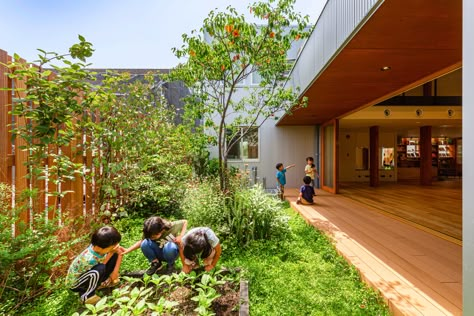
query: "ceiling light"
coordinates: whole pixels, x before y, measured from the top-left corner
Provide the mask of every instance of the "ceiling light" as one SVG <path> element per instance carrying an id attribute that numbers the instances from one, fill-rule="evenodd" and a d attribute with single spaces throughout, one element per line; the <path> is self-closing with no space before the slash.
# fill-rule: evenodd
<path id="1" fill-rule="evenodd" d="M 391 69 L 391 67 L 389 66 L 384 66 L 379 70 L 384 71 L 392 70 Z"/>

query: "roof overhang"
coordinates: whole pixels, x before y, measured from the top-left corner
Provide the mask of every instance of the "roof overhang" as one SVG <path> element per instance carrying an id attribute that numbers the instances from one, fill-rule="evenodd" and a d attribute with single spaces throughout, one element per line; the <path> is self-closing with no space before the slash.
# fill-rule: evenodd
<path id="1" fill-rule="evenodd" d="M 461 67 L 462 63 L 462 0 L 385 0 L 353 37 L 347 43 L 308 87 L 301 87 L 304 95 L 309 98 L 308 106 L 283 117 L 277 125 L 313 125 L 322 124 L 335 118 L 339 118 L 382 101 Z M 386 72 L 381 69 L 386 66 L 391 67 Z"/>

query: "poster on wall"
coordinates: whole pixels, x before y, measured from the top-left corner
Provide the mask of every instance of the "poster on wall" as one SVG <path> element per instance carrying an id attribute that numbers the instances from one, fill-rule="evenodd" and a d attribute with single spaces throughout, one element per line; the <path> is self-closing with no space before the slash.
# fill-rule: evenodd
<path id="1" fill-rule="evenodd" d="M 387 148 L 382 147 L 382 156 L 381 154 L 382 159 L 381 164 L 382 162 L 382 168 L 385 169 L 392 169 L 395 167 L 394 156 L 394 149 L 393 147 Z"/>

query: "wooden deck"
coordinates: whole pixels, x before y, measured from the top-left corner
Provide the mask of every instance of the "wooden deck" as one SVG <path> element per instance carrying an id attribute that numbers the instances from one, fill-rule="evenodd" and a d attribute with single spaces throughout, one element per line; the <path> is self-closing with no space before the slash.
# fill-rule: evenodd
<path id="1" fill-rule="evenodd" d="M 433 186 L 421 186 L 411 183 L 399 183 L 395 184 L 387 183 L 383 183 L 378 187 L 371 187 L 366 184 L 359 183 L 343 184 L 341 186 L 340 193 L 345 196 L 393 216 L 410 224 L 426 230 L 443 238 L 452 239 L 456 242 L 462 242 L 462 180 L 454 180 L 452 181 L 443 181 L 433 182 Z"/>
<path id="2" fill-rule="evenodd" d="M 357 190 L 358 201 L 350 198 L 352 186 L 347 186 L 341 191 L 345 194 L 334 195 L 317 189 L 316 204 L 311 206 L 296 205 L 297 189 L 287 189 L 285 193 L 293 209 L 297 210 L 310 224 L 326 232 L 332 239 L 339 253 L 359 270 L 364 281 L 381 292 L 394 315 L 462 315 L 462 247 L 458 239 L 428 227 L 424 230 L 420 223 L 410 223 L 408 220 L 383 210 L 395 206 L 381 197 L 386 194 L 398 196 L 398 188 L 402 192 L 408 188 L 403 185 L 377 188 L 376 194 L 369 189 L 357 188 L 358 184 L 353 189 Z M 414 217 L 428 217 L 426 210 L 436 209 L 445 191 L 444 185 L 430 187 L 429 199 L 425 199 L 414 206 L 409 202 L 405 203 L 397 202 L 397 207 L 409 213 L 417 212 Z M 426 188 L 413 185 L 409 195 L 415 199 L 414 195 L 426 196 Z M 459 220 L 454 215 L 453 226 L 459 226 L 451 231 L 461 230 Z M 449 229 L 451 214 L 444 224 Z M 364 198 L 371 203 L 364 204 Z M 456 204 L 450 208 L 457 208 Z"/>

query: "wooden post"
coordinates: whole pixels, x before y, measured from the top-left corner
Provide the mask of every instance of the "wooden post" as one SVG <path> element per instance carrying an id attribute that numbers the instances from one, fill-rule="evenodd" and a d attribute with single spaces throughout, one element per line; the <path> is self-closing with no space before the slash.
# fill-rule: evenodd
<path id="1" fill-rule="evenodd" d="M 432 185 L 432 161 L 431 154 L 432 150 L 431 137 L 431 133 L 432 129 L 431 126 L 421 126 L 420 129 L 420 144 L 419 142 L 420 148 L 420 185 Z"/>
<path id="2" fill-rule="evenodd" d="M 379 186 L 379 161 L 380 157 L 379 150 L 379 126 L 370 126 L 370 147 L 369 151 L 370 161 L 370 186 L 375 187 Z"/>

